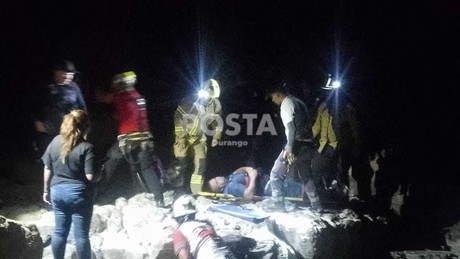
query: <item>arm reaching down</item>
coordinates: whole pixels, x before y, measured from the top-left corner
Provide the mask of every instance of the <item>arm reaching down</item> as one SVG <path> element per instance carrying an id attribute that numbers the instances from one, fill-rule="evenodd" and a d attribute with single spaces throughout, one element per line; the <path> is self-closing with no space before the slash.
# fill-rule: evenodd
<path id="1" fill-rule="evenodd" d="M 50 187 L 49 185 L 53 174 L 51 170 L 45 165 L 44 168 L 44 184 L 43 199 L 46 203 L 51 204 L 50 197 Z"/>
<path id="2" fill-rule="evenodd" d="M 253 199 L 255 195 L 256 191 L 256 181 L 258 174 L 257 170 L 251 167 L 242 167 L 238 169 L 237 168 L 236 172 L 242 172 L 247 173 L 248 177 L 249 177 L 249 181 L 248 185 L 245 190 L 243 196 L 244 199 L 249 200 Z"/>

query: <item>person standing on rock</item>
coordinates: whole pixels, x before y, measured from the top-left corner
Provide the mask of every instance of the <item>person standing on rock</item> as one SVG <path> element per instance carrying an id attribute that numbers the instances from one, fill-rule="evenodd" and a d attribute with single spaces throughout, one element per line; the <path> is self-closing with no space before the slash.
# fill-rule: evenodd
<path id="1" fill-rule="evenodd" d="M 299 99 L 287 93 L 286 89 L 279 87 L 268 90 L 267 99 L 271 97 L 271 101 L 280 107 L 280 115 L 285 129 L 286 143 L 283 149 L 275 161 L 270 174 L 270 181 L 272 189 L 273 206 L 266 207 L 267 212 L 275 210 L 281 211 L 285 211 L 284 204 L 284 200 L 285 194 L 283 190 L 284 182 L 287 175 L 300 180 L 304 186 L 304 190 L 309 200 L 312 209 L 316 211 L 322 211 L 322 206 L 318 196 L 311 168 L 311 162 L 314 152 L 313 140 L 311 131 L 312 121 L 305 104 Z"/>
<path id="2" fill-rule="evenodd" d="M 112 82 L 112 93 L 100 94 L 98 97 L 100 101 L 110 104 L 114 107 L 118 124 L 118 142 L 113 145 L 108 152 L 103 166 L 107 177 L 107 182 L 113 179 L 114 173 L 123 162 L 128 162 L 130 167 L 134 189 L 136 190 L 142 186 L 142 190 L 153 194 L 158 206 L 164 206 L 161 180 L 162 174 L 158 169 L 155 159 L 153 136 L 150 131 L 150 129 L 147 112 L 147 103 L 143 96 L 136 90 L 135 85 L 137 81 L 137 75 L 132 71 L 128 71 L 123 73 L 115 75 Z"/>
<path id="3" fill-rule="evenodd" d="M 94 197 L 94 187 L 92 183 L 99 181 L 100 175 L 95 175 L 94 164 L 94 146 L 85 140 L 90 128 L 89 118 L 86 112 L 82 110 L 73 110 L 69 114 L 65 115 L 60 130 L 60 134 L 51 141 L 42 157 L 44 165 L 44 189 L 43 200 L 47 203 L 52 205 L 55 217 L 55 227 L 51 242 L 53 255 L 55 259 L 62 259 L 64 258 L 67 239 L 72 222 L 74 230 L 76 250 L 77 254 L 80 259 L 91 259 L 91 249 L 89 237 L 89 230 L 93 211 Z"/>
<path id="4" fill-rule="evenodd" d="M 220 87 L 217 81 L 213 79 L 207 79 L 200 87 L 197 99 L 195 96 L 188 96 L 179 103 L 174 114 L 174 127 L 175 141 L 173 147 L 175 158 L 175 174 L 172 178 L 179 182 L 183 181 L 182 187 L 186 194 L 197 194 L 202 191 L 203 177 L 206 171 L 206 160 L 208 152 L 207 136 L 212 136 L 211 147 L 216 147 L 222 136 L 222 125 L 218 124 L 222 109 L 221 103 L 219 99 L 220 93 Z"/>
<path id="5" fill-rule="evenodd" d="M 212 225 L 206 221 L 195 220 L 196 209 L 195 205 L 197 201 L 190 195 L 182 195 L 173 204 L 173 215 L 177 222 L 180 224 L 178 228 L 173 234 L 173 248 L 178 259 L 206 259 L 210 258 L 219 259 L 236 259 L 236 257 L 232 251 L 226 246 L 221 238 L 216 233 Z"/>
<path id="6" fill-rule="evenodd" d="M 42 155 L 48 145 L 55 136 L 59 134 L 59 130 L 64 116 L 73 110 L 78 109 L 83 110 L 87 112 L 87 107 L 79 85 L 74 82 L 74 76 L 80 72 L 76 70 L 75 64 L 67 60 L 61 60 L 54 65 L 53 70 L 53 79 L 51 83 L 34 91 L 31 102 L 31 114 L 36 133 L 35 140 L 35 144 L 38 150 L 38 158 Z"/>

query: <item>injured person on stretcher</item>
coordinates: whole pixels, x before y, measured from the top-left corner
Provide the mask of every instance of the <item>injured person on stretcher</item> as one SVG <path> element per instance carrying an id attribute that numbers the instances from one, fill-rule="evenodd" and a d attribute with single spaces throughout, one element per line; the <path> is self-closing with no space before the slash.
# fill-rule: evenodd
<path id="1" fill-rule="evenodd" d="M 251 167 L 240 167 L 228 176 L 218 176 L 211 179 L 207 182 L 207 186 L 204 188 L 214 193 L 222 193 L 225 198 L 229 195 L 242 198 L 246 200 L 251 200 L 257 196 L 271 196 L 271 188 L 269 175 L 265 174 L 259 169 Z M 302 199 L 302 185 L 290 178 L 286 177 L 284 184 L 284 192 L 287 198 L 289 197 Z"/>

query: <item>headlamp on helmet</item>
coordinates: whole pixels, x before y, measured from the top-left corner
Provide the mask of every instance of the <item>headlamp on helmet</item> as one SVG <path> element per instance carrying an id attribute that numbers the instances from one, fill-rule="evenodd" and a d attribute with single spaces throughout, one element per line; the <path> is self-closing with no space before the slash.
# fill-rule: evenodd
<path id="1" fill-rule="evenodd" d="M 204 98 L 206 99 L 210 97 L 209 94 L 210 93 L 206 90 L 202 89 L 200 89 L 198 93 L 198 97 L 200 98 Z"/>
<path id="2" fill-rule="evenodd" d="M 330 90 L 337 89 L 341 87 L 341 82 L 337 80 L 332 81 L 331 75 L 329 73 L 328 78 L 328 79 L 325 86 L 323 87 L 322 88 L 326 90 Z"/>
<path id="3" fill-rule="evenodd" d="M 202 84 L 198 93 L 198 97 L 207 99 L 208 98 L 218 98 L 220 95 L 220 89 L 219 85 L 217 81 L 213 79 L 208 79 L 210 80 L 207 80 Z"/>

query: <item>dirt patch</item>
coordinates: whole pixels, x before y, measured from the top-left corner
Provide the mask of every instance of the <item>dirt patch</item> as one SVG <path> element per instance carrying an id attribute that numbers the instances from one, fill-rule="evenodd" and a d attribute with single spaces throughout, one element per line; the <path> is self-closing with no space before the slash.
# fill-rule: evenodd
<path id="1" fill-rule="evenodd" d="M 51 208 L 46 203 L 42 201 L 43 181 L 43 166 L 38 162 L 27 159 L 7 159 L 0 163 L 1 174 L 0 175 L 0 215 L 4 216 L 10 219 L 18 220 L 27 223 L 39 220 L 42 214 Z"/>

